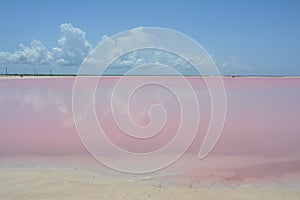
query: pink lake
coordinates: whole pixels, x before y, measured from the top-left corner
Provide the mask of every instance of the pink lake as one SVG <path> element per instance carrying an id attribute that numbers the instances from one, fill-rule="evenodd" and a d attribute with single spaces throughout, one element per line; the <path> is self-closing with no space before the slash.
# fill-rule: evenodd
<path id="1" fill-rule="evenodd" d="M 258 184 L 267 182 L 271 184 L 293 186 L 299 184 L 300 170 L 300 78 L 286 77 L 231 78 L 227 77 L 223 78 L 227 99 L 227 111 L 223 131 L 216 145 L 208 156 L 203 160 L 198 160 L 198 152 L 208 127 L 211 113 L 210 97 L 203 79 L 199 77 L 186 77 L 194 89 L 198 100 L 201 114 L 197 136 L 188 150 L 179 160 L 172 165 L 151 175 L 160 180 L 180 184 L 197 186 L 213 184 Z M 34 165 L 80 167 L 89 168 L 100 172 L 118 174 L 118 172 L 105 167 L 94 159 L 88 152 L 80 140 L 74 124 L 72 110 L 72 93 L 75 77 L 52 77 L 48 78 L 0 78 L 0 166 L 21 166 Z M 180 110 L 177 102 L 171 94 L 155 86 L 149 86 L 145 92 L 137 93 L 132 106 L 131 115 L 136 124 L 143 126 L 149 123 L 150 119 L 147 111 L 153 103 L 160 103 L 165 106 L 167 113 L 166 123 L 160 133 L 148 140 L 137 139 L 124 134 L 116 125 L 110 110 L 110 103 L 107 98 L 119 77 L 103 77 L 95 95 L 96 114 L 99 122 L 113 143 L 125 150 L 138 153 L 153 151 L 162 147 L 173 138 L 180 122 Z M 154 77 L 158 79 L 171 79 L 179 90 L 181 86 L 177 82 L 176 77 Z M 152 77 L 129 77 L 128 85 L 123 85 L 124 88 L 131 84 L 131 80 L 143 78 L 150 79 Z M 111 156 L 108 150 L 103 152 L 103 156 Z M 115 157 L 123 162 L 129 162 L 124 158 Z M 161 155 L 163 160 L 167 155 Z"/>

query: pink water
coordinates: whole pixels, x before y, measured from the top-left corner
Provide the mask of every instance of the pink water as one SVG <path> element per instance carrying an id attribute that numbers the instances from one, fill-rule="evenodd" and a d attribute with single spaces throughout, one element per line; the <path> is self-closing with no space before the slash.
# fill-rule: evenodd
<path id="1" fill-rule="evenodd" d="M 260 182 L 265 181 L 274 182 L 285 179 L 291 180 L 300 174 L 300 78 L 224 78 L 227 100 L 227 113 L 224 128 L 220 138 L 210 155 L 203 160 L 198 160 L 197 155 L 209 123 L 211 107 L 209 94 L 202 78 L 188 77 L 189 81 L 195 90 L 199 103 L 201 114 L 199 130 L 193 144 L 182 158 L 172 166 L 157 173 L 158 178 L 167 176 L 171 181 L 184 182 L 180 177 L 184 176 L 189 177 L 189 184 L 205 180 L 210 183 L 223 181 L 232 182 Z M 0 79 L 0 164 L 4 166 L 23 163 L 27 164 L 34 163 L 52 165 L 59 163 L 66 163 L 70 166 L 89 165 L 104 170 L 103 166 L 97 162 L 93 158 L 86 150 L 79 138 L 73 121 L 72 110 L 72 93 L 74 77 L 51 78 L 40 78 Z M 136 123 L 142 125 L 149 123 L 148 108 L 152 103 L 163 103 L 169 113 L 166 124 L 161 133 L 150 140 L 140 140 L 124 135 L 114 122 L 109 107 L 109 102 L 106 97 L 118 79 L 118 77 L 105 77 L 100 84 L 96 94 L 96 111 L 99 122 L 108 133 L 108 137 L 116 144 L 126 150 L 136 152 L 146 152 L 154 150 L 163 146 L 173 138 L 180 121 L 180 110 L 177 102 L 170 93 L 165 93 L 157 87 L 150 86 L 146 92 L 137 94 L 135 108 L 132 108 L 132 116 Z M 160 77 L 174 80 L 176 85 L 176 77 Z M 128 79 L 137 79 L 143 77 L 131 77 Z M 105 156 L 109 156 L 109 152 L 105 152 Z M 106 167 L 104 171 L 110 171 Z"/>

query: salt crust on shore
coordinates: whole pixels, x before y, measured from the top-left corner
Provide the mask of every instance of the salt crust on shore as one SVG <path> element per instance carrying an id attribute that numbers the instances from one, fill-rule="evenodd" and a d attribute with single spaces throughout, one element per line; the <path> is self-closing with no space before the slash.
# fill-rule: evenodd
<path id="1" fill-rule="evenodd" d="M 28 199 L 49 199 L 53 200 L 57 199 L 62 200 L 73 199 L 71 200 L 84 199 L 127 199 L 131 200 L 138 199 L 195 199 L 199 200 L 204 199 L 217 199 L 230 200 L 237 199 L 242 200 L 271 199 L 300 200 L 300 190 L 285 188 L 280 189 L 272 188 L 254 188 L 250 186 L 241 186 L 233 188 L 194 188 L 175 186 L 161 186 L 158 184 L 137 180 L 136 178 L 107 176 L 101 175 L 88 171 L 71 168 L 16 168 L 2 167 L 0 170 L 0 199 L 8 200 L 13 199 L 23 200 Z"/>

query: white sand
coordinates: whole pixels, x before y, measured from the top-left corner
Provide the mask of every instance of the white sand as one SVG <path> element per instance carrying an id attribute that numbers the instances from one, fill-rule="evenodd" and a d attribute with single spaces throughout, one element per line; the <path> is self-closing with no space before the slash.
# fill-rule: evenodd
<path id="1" fill-rule="evenodd" d="M 10 200 L 35 199 L 49 199 L 53 200 L 57 199 L 62 200 L 70 199 L 74 200 L 79 199 L 127 199 L 131 200 L 136 199 L 195 199 L 199 200 L 203 199 L 207 200 L 214 199 L 231 200 L 236 199 L 240 200 L 247 199 L 251 200 L 260 199 L 268 199 L 277 200 L 275 199 L 295 200 L 300 199 L 300 190 L 294 189 L 282 188 L 278 189 L 274 188 L 264 189 L 239 186 L 235 188 L 229 188 L 197 189 L 185 187 L 171 186 L 160 187 L 159 184 L 153 184 L 149 182 L 137 181 L 133 178 L 117 177 L 110 177 L 97 174 L 87 171 L 64 168 L 6 168 L 2 167 L 0 170 L 0 199 Z"/>

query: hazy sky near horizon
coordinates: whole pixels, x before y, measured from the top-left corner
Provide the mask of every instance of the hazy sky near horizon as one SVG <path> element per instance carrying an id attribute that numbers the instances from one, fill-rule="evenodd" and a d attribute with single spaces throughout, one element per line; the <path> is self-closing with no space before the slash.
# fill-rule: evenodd
<path id="1" fill-rule="evenodd" d="M 222 74 L 265 75 L 300 75 L 300 1 L 235 1 L 231 0 L 225 1 L 198 1 L 194 0 L 180 1 L 118 1 L 112 0 L 60 1 L 56 0 L 50 1 L 42 1 L 30 0 L 26 1 L 10 0 L 1 0 L 0 5 L 0 73 L 4 73 L 6 66 L 11 71 L 16 70 L 22 72 L 33 70 L 29 66 L 44 69 L 54 67 L 59 68 L 60 72 L 76 70 L 88 52 L 100 42 L 103 35 L 111 36 L 123 31 L 138 27 L 160 27 L 173 29 L 181 32 L 191 37 L 203 46 L 214 59 Z"/>

